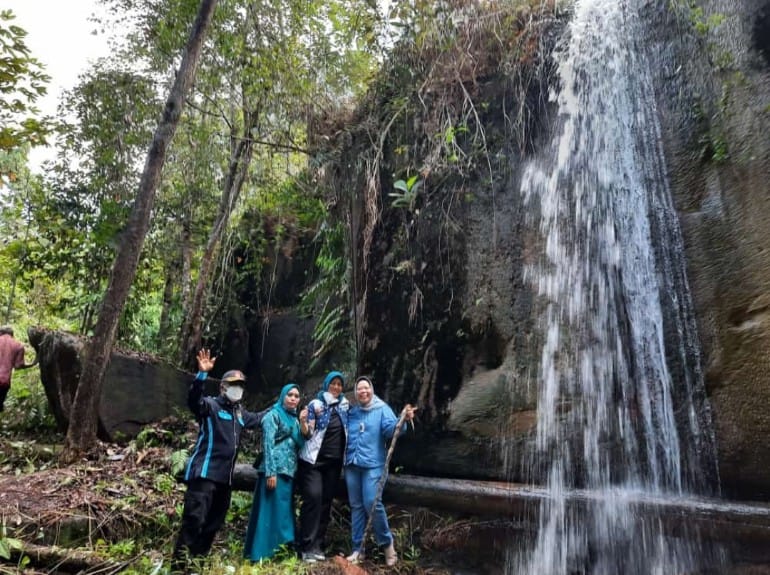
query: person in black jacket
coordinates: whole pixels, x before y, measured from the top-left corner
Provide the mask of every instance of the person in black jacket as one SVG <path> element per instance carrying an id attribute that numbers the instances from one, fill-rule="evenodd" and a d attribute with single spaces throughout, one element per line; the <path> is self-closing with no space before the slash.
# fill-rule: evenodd
<path id="1" fill-rule="evenodd" d="M 216 358 L 211 358 L 209 350 L 201 349 L 197 355 L 199 372 L 188 390 L 188 406 L 199 421 L 199 432 L 194 451 L 188 462 L 183 479 L 187 485 L 180 531 L 174 549 L 174 562 L 176 567 L 180 566 L 186 558 L 204 556 L 209 552 L 216 534 L 224 522 L 231 498 L 232 473 L 237 455 L 242 430 L 257 428 L 261 422 L 261 414 L 247 411 L 240 404 L 245 384 L 245 376 L 238 369 L 224 373 L 221 383 L 219 397 L 203 396 L 203 385 L 209 371 L 213 368 Z"/>

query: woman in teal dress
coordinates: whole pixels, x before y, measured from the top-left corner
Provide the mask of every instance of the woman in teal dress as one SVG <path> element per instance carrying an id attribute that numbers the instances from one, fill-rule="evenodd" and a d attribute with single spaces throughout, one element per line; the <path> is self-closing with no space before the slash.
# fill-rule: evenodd
<path id="1" fill-rule="evenodd" d="M 270 411 L 266 413 L 262 421 L 263 437 L 263 458 L 258 468 L 258 475 L 245 543 L 244 554 L 247 559 L 258 561 L 272 557 L 281 545 L 294 542 L 293 480 L 297 467 L 297 454 L 308 433 L 306 408 L 297 416 L 300 393 L 297 384 L 289 383 L 282 389 L 279 399 Z"/>

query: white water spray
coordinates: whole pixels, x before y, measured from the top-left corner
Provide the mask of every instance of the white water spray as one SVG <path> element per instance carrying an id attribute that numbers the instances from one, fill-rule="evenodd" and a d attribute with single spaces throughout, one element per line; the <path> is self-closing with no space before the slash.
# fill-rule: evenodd
<path id="1" fill-rule="evenodd" d="M 702 457 L 689 454 L 692 445 L 702 445 L 697 417 L 691 415 L 685 430 L 677 420 L 676 409 L 694 415 L 691 381 L 675 382 L 685 390 L 676 393 L 668 365 L 661 291 L 670 286 L 659 276 L 672 273 L 672 260 L 655 252 L 653 236 L 678 239 L 678 230 L 663 232 L 661 222 L 677 221 L 665 215 L 671 209 L 649 74 L 643 57 L 633 48 L 638 35 L 636 18 L 628 2 L 621 0 L 577 0 L 565 43 L 556 51 L 560 88 L 556 99 L 559 115 L 557 132 L 547 152 L 524 167 L 521 188 L 542 238 L 541 259 L 527 271 L 545 308 L 541 320 L 543 342 L 539 378 L 536 475 L 547 480 L 550 497 L 541 507 L 539 531 L 532 548 L 508 556 L 508 573 L 558 575 L 585 573 L 603 575 L 689 572 L 698 565 L 700 552 L 693 537 L 666 538 L 657 520 L 636 518 L 630 506 L 636 492 L 679 495 L 692 488 L 693 470 L 684 465 Z M 568 491 L 579 487 L 603 492 L 602 503 L 586 511 L 568 507 Z"/>

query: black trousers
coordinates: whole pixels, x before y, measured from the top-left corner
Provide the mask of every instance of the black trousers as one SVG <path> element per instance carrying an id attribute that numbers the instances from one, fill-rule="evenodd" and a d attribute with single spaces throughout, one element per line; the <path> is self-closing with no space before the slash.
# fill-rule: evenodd
<path id="1" fill-rule="evenodd" d="M 302 501 L 300 511 L 299 545 L 302 551 L 320 551 L 324 544 L 324 540 L 330 519 L 331 505 L 341 475 L 342 465 L 342 459 L 322 459 L 313 464 L 300 460 L 297 477 L 298 488 Z"/>
<path id="2" fill-rule="evenodd" d="M 174 560 L 182 560 L 186 556 L 193 557 L 207 555 L 211 548 L 215 535 L 224 523 L 231 499 L 231 486 L 204 479 L 196 479 L 189 483 L 184 499 L 184 507 L 180 531 L 174 549 Z"/>
<path id="3" fill-rule="evenodd" d="M 0 412 L 4 410 L 4 403 L 9 392 L 10 388 L 10 386 L 3 386 L 5 387 L 0 387 Z"/>

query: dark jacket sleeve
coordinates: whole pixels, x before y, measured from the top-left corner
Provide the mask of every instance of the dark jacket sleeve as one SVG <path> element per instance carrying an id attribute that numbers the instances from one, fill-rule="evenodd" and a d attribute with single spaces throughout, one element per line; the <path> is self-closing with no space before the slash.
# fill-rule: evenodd
<path id="1" fill-rule="evenodd" d="M 243 429 L 253 429 L 258 427 L 261 425 L 262 415 L 258 412 L 253 412 L 246 410 L 242 410 L 242 415 L 244 422 Z"/>
<path id="2" fill-rule="evenodd" d="M 187 399 L 189 408 L 197 419 L 201 419 L 209 414 L 208 406 L 203 397 L 203 392 L 204 382 L 207 377 L 206 372 L 199 372 L 196 377 L 190 385 L 188 391 L 188 395 Z"/>

